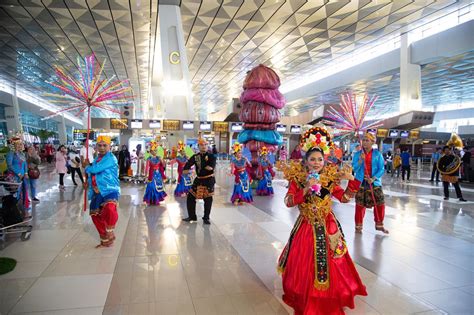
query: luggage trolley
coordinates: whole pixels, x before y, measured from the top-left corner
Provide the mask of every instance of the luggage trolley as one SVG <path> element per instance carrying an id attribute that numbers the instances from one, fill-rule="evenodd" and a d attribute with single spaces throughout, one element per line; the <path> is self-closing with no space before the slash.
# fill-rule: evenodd
<path id="1" fill-rule="evenodd" d="M 5 225 L 3 224 L 4 220 L 0 220 L 0 240 L 4 241 L 7 234 L 21 234 L 21 240 L 24 241 L 30 239 L 31 234 L 33 227 L 30 223 L 32 222 L 32 217 L 25 218 L 24 211 L 20 208 L 16 210 L 19 211 L 23 218 L 22 222 L 13 223 L 15 224 Z M 0 178 L 0 193 L 1 211 L 1 215 L 4 216 L 10 211 L 14 211 L 16 209 L 12 209 L 12 206 L 16 205 L 17 203 L 15 195 L 22 184 L 21 182 L 19 183 L 5 181 L 5 178 Z M 5 217 L 1 218 L 5 220 Z"/>

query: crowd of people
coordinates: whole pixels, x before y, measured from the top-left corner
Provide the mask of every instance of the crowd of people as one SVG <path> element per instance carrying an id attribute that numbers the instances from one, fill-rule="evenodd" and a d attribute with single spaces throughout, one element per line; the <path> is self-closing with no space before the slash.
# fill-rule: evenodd
<path id="1" fill-rule="evenodd" d="M 343 314 L 343 307 L 353 308 L 355 295 L 368 295 L 349 254 L 342 228 L 333 211 L 331 197 L 347 203 L 355 197 L 355 233 L 362 233 L 366 208 L 373 208 L 374 229 L 384 234 L 390 234 L 384 225 L 385 205 L 382 178 L 386 173 L 410 182 L 412 158 L 407 148 L 384 154 L 374 148 L 376 137 L 370 133 L 365 133 L 360 143 L 351 154 L 351 163 L 344 163 L 346 154 L 332 143 L 332 137 L 324 127 L 314 127 L 303 135 L 287 161 L 288 155 L 285 147 L 281 147 L 276 154 L 282 163 L 279 167 L 288 183 L 288 190 L 283 202 L 289 207 L 298 207 L 300 214 L 278 261 L 278 269 L 282 275 L 284 302 L 293 308 L 296 314 L 316 313 L 321 314 Z M 114 232 L 118 217 L 117 207 L 120 196 L 120 179 L 131 175 L 132 156 L 125 145 L 117 152 L 111 153 L 111 137 L 99 136 L 95 147 L 87 148 L 85 142 L 80 150 L 62 145 L 55 149 L 50 145 L 44 145 L 46 163 L 55 163 L 55 169 L 59 176 L 59 190 L 64 191 L 64 176 L 70 173 L 73 185 L 77 185 L 76 174 L 87 192 L 89 201 L 89 213 L 101 239 L 98 248 L 113 246 L 116 237 Z M 176 150 L 165 152 L 157 141 L 150 141 L 142 151 L 141 144 L 136 147 L 135 153 L 137 161 L 136 175 L 145 175 L 146 184 L 143 201 L 147 206 L 160 205 L 168 196 L 165 190 L 167 163 L 177 164 L 178 175 L 174 193 L 175 198 L 185 197 L 188 217 L 181 219 L 186 223 L 197 222 L 196 203 L 201 198 L 204 202 L 203 223 L 209 226 L 215 185 L 216 151 L 210 149 L 206 139 L 199 138 L 197 152 L 187 150 L 183 142 L 179 140 Z M 253 202 L 252 183 L 258 196 L 270 196 L 274 194 L 272 183 L 275 176 L 274 165 L 268 148 L 264 146 L 259 149 L 258 156 L 245 156 L 241 144 L 235 143 L 232 148 L 230 175 L 234 175 L 234 185 L 230 201 L 234 206 Z M 20 137 L 10 139 L 11 150 L 6 157 L 10 176 L 21 185 L 17 198 L 28 208 L 30 200 L 37 203 L 36 182 L 40 176 L 39 167 L 42 161 L 38 148 L 30 145 L 26 149 Z M 449 145 L 436 149 L 432 156 L 431 181 L 440 181 L 440 159 L 456 154 Z M 464 201 L 458 179 L 461 173 L 457 170 L 448 174 L 441 172 L 445 200 L 449 199 L 449 185 L 453 184 L 458 200 Z M 470 151 L 466 148 L 461 159 L 467 165 L 461 169 L 469 174 Z M 345 189 L 340 186 L 342 180 L 349 181 Z M 193 168 L 195 176 L 190 175 Z"/>

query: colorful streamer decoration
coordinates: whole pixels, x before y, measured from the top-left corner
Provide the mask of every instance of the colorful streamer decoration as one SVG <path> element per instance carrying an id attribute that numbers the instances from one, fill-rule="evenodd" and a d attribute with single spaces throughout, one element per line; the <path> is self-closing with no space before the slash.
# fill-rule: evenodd
<path id="1" fill-rule="evenodd" d="M 61 105 L 62 108 L 55 113 L 43 119 L 47 119 L 62 114 L 66 112 L 75 111 L 76 117 L 87 110 L 87 118 L 86 156 L 88 156 L 90 127 L 91 108 L 95 108 L 104 110 L 121 115 L 121 112 L 116 106 L 121 106 L 130 105 L 128 99 L 133 98 L 133 95 L 127 95 L 132 90 L 127 80 L 121 80 L 115 79 L 115 75 L 108 79 L 103 77 L 105 61 L 101 66 L 97 61 L 94 54 L 85 57 L 83 62 L 78 57 L 78 75 L 75 77 L 66 75 L 65 71 L 58 67 L 55 67 L 55 71 L 58 78 L 58 82 L 49 82 L 49 84 L 60 91 L 56 93 L 46 93 L 45 96 L 52 98 L 51 102 Z M 87 203 L 86 189 L 84 192 L 84 211 L 86 211 Z"/>
<path id="2" fill-rule="evenodd" d="M 67 106 L 44 119 L 50 118 L 66 112 L 76 111 L 76 117 L 86 110 L 90 111 L 93 108 L 101 109 L 115 113 L 120 114 L 120 110 L 115 107 L 120 106 L 130 105 L 128 100 L 134 97 L 131 95 L 127 95 L 131 90 L 127 80 L 119 80 L 115 79 L 115 75 L 108 79 L 102 78 L 105 62 L 101 65 L 97 62 L 94 54 L 84 57 L 84 61 L 78 58 L 79 71 L 77 77 L 68 76 L 63 69 L 55 66 L 55 71 L 58 78 L 58 82 L 49 82 L 50 85 L 58 89 L 59 93 L 46 93 L 45 96 L 52 98 L 51 102 L 60 105 Z"/>
<path id="3" fill-rule="evenodd" d="M 332 126 L 338 129 L 339 135 L 343 137 L 351 135 L 358 136 L 359 132 L 365 132 L 369 129 L 378 127 L 382 125 L 379 121 L 368 123 L 366 119 L 369 112 L 374 110 L 374 105 L 378 97 L 374 95 L 370 99 L 367 93 L 365 93 L 361 103 L 359 105 L 355 94 L 347 93 L 341 95 L 341 100 L 340 107 L 337 111 L 333 108 L 329 109 L 328 114 L 325 118 L 324 123 Z"/>

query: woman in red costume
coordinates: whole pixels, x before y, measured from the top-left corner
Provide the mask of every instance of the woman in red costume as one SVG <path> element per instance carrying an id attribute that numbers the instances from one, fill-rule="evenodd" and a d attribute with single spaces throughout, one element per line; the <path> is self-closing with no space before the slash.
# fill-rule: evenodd
<path id="1" fill-rule="evenodd" d="M 289 182 L 289 189 L 284 201 L 288 207 L 298 206 L 300 214 L 290 235 L 289 240 L 279 259 L 279 271 L 282 275 L 283 289 L 283 301 L 294 309 L 296 315 L 321 315 L 344 314 L 344 307 L 354 308 L 354 296 L 359 295 L 367 295 L 366 289 L 357 272 L 354 264 L 348 252 L 341 226 L 332 210 L 332 196 L 342 202 L 348 202 L 356 193 L 360 184 L 351 174 L 351 168 L 346 166 L 340 171 L 333 165 L 325 165 L 324 155 L 332 145 L 331 138 L 326 129 L 322 127 L 314 127 L 305 133 L 301 141 L 302 148 L 306 153 L 304 157 L 304 165 L 295 161 L 283 166 L 285 177 Z M 341 179 L 349 180 L 348 186 L 345 190 L 338 185 Z"/>

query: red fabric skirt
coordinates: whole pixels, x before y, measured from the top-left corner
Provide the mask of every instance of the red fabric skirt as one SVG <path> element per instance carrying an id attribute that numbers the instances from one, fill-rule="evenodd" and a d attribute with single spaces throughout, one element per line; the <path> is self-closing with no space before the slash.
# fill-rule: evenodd
<path id="1" fill-rule="evenodd" d="M 304 220 L 295 235 L 289 251 L 288 257 L 285 269 L 282 275 L 283 287 L 284 292 L 283 301 L 295 310 L 295 315 L 321 315 L 344 314 L 343 307 L 354 308 L 354 299 L 355 295 L 367 295 L 366 289 L 359 276 L 349 253 L 339 258 L 334 258 L 332 253 L 329 249 L 328 256 L 329 278 L 329 288 L 326 290 L 317 290 L 314 286 L 315 272 L 313 227 L 305 220 Z M 333 216 L 328 216 L 327 231 L 332 229 L 328 226 L 336 224 Z"/>

